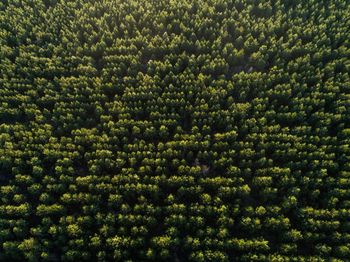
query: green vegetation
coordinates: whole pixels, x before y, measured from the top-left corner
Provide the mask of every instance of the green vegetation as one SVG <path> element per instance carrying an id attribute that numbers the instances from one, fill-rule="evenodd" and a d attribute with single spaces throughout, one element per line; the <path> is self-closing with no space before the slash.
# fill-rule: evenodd
<path id="1" fill-rule="evenodd" d="M 0 0 L 0 261 L 312 261 L 350 261 L 350 0 L 195 0 Z"/>

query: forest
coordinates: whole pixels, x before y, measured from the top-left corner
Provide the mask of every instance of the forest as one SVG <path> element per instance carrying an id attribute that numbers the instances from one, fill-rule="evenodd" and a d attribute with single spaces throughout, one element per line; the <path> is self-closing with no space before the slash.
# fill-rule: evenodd
<path id="1" fill-rule="evenodd" d="M 258 261 L 333 262 L 350 261 L 350 0 L 0 0 L 0 261 L 8 262 L 23 261 L 138 261 L 243 262 Z"/>

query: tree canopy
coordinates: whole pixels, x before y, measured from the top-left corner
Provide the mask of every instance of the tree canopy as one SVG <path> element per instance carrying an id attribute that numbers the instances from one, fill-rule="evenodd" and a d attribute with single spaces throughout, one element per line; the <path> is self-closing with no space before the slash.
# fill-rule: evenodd
<path id="1" fill-rule="evenodd" d="M 0 261 L 349 261 L 350 255 L 350 2 L 346 0 L 169 0 L 1 0 L 0 5 Z"/>

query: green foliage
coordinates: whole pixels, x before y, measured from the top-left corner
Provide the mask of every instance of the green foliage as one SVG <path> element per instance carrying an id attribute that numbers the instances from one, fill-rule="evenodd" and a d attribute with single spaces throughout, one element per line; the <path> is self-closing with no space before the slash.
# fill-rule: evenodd
<path id="1" fill-rule="evenodd" d="M 346 0 L 309 1 L 223 0 L 202 1 L 80 0 L 2 0 L 0 4 L 0 261 L 349 261 L 350 255 L 350 29 L 350 2 Z"/>

